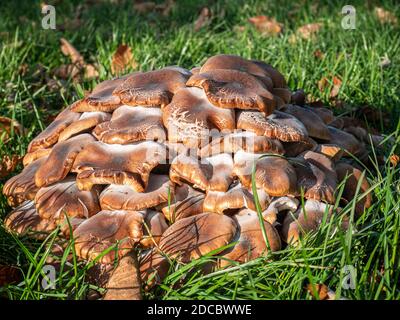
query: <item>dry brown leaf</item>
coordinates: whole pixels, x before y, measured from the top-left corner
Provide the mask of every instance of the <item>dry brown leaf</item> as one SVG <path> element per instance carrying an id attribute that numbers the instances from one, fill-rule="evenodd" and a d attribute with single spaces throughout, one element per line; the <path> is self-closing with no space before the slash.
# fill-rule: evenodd
<path id="1" fill-rule="evenodd" d="M 2 159 L 0 163 L 0 178 L 3 178 L 7 176 L 13 172 L 22 159 L 22 157 L 16 155 L 12 155 L 11 157 L 7 155 L 5 155 Z"/>
<path id="2" fill-rule="evenodd" d="M 381 23 L 389 23 L 395 25 L 399 24 L 398 23 L 398 20 L 396 16 L 391 12 L 380 7 L 375 7 L 374 12 L 378 19 Z"/>
<path id="3" fill-rule="evenodd" d="M 317 284 L 313 285 L 311 284 L 307 284 L 306 288 L 307 290 L 314 299 L 317 299 L 316 294 L 317 292 L 319 300 L 335 300 L 335 293 L 324 284 Z"/>
<path id="4" fill-rule="evenodd" d="M 15 133 L 19 135 L 24 133 L 25 129 L 15 120 L 11 119 L 7 117 L 0 116 L 0 142 L 4 143 L 8 141 L 9 140 L 12 129 L 13 129 Z"/>
<path id="5" fill-rule="evenodd" d="M 334 76 L 331 82 L 330 80 L 329 82 L 328 78 L 324 77 L 320 80 L 318 82 L 318 87 L 321 92 L 325 91 L 325 89 L 331 85 L 332 82 L 332 85 L 330 93 L 330 98 L 334 98 L 338 95 L 340 88 L 342 84 L 342 80 L 339 78 L 335 76 Z"/>
<path id="6" fill-rule="evenodd" d="M 309 39 L 314 38 L 316 34 L 320 31 L 321 27 L 323 26 L 322 23 L 311 23 L 302 26 L 298 28 L 296 33 L 302 38 L 305 39 Z"/>
<path id="7" fill-rule="evenodd" d="M 122 44 L 117 49 L 112 58 L 111 69 L 112 74 L 120 74 L 124 72 L 125 70 L 130 68 L 135 69 L 138 67 L 138 64 L 134 59 L 131 48 L 128 45 Z"/>
<path id="8" fill-rule="evenodd" d="M 399 164 L 400 160 L 400 156 L 396 154 L 392 154 L 394 155 L 391 155 L 389 159 L 391 164 L 392 164 L 393 167 L 395 167 Z"/>
<path id="9" fill-rule="evenodd" d="M 317 50 L 313 52 L 315 53 L 313 53 L 315 58 L 322 60 L 323 60 L 325 56 L 325 52 L 324 54 L 321 50 L 317 49 Z"/>
<path id="10" fill-rule="evenodd" d="M 264 15 L 259 15 L 261 16 L 257 16 L 249 18 L 249 22 L 255 26 L 255 27 L 261 34 L 271 36 L 277 35 L 281 33 L 283 28 L 283 24 L 278 22 L 277 22 L 275 18 L 271 18 Z"/>
<path id="11" fill-rule="evenodd" d="M 13 283 L 20 281 L 22 278 L 20 270 L 18 268 L 11 266 L 0 265 L 0 287 Z"/>
<path id="12" fill-rule="evenodd" d="M 61 48 L 60 46 L 62 53 L 66 56 L 68 56 L 73 64 L 79 64 L 83 65 L 85 63 L 83 58 L 77 49 L 69 42 L 66 39 L 62 38 L 60 40 L 61 44 Z"/>
<path id="13" fill-rule="evenodd" d="M 94 65 L 90 64 L 86 64 L 84 67 L 84 78 L 87 79 L 97 78 L 99 75 L 99 74 L 96 67 Z"/>
<path id="14" fill-rule="evenodd" d="M 156 8 L 154 8 L 158 11 L 161 11 L 161 14 L 164 16 L 168 16 L 172 10 L 175 4 L 175 1 L 173 0 L 167 0 L 165 3 L 156 5 Z"/>
<path id="15" fill-rule="evenodd" d="M 203 7 L 199 15 L 194 24 L 194 31 L 196 32 L 200 30 L 202 28 L 209 23 L 211 16 L 211 12 L 209 8 L 207 7 Z"/>

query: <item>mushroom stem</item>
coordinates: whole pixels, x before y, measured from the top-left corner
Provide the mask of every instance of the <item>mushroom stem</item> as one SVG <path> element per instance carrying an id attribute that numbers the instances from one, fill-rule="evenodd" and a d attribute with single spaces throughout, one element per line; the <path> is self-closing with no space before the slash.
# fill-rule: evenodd
<path id="1" fill-rule="evenodd" d="M 103 300 L 142 300 L 141 287 L 141 283 L 139 271 L 138 261 L 135 250 L 131 250 L 128 254 L 121 258 L 117 266 L 113 272 L 106 286 L 107 290 Z"/>

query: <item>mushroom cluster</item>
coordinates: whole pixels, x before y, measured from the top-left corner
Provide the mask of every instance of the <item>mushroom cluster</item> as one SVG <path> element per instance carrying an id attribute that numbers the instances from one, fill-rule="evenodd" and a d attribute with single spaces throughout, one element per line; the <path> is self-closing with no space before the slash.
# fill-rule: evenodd
<path id="1" fill-rule="evenodd" d="M 351 160 L 353 156 L 364 161 L 368 155 L 366 145 L 370 140 L 379 144 L 380 137 L 371 135 L 349 118 L 336 118 L 329 108 L 308 107 L 301 91 L 292 92 L 287 86 L 284 77 L 273 67 L 263 62 L 229 55 L 218 55 L 208 59 L 201 67 L 190 70 L 175 66 L 147 72 L 137 72 L 100 83 L 89 95 L 66 108 L 51 124 L 30 143 L 23 162 L 24 170 L 4 184 L 3 192 L 14 209 L 5 219 L 5 227 L 12 232 L 42 237 L 58 227 L 66 238 L 73 237 L 77 256 L 87 260 L 97 259 L 99 264 L 113 264 L 119 257 L 127 269 L 132 263 L 123 259 L 139 248 L 140 276 L 148 288 L 164 279 L 172 260 L 184 263 L 208 254 L 218 256 L 214 267 L 223 268 L 233 263 L 242 263 L 280 249 L 284 243 L 297 244 L 303 233 L 318 229 L 324 214 L 338 214 L 333 205 L 337 200 L 337 186 L 347 177 L 340 199 L 341 203 L 353 200 L 357 185 L 361 185 L 361 192 L 368 193 L 369 185 L 361 170 Z M 371 205 L 371 196 L 367 194 L 357 204 L 355 209 L 358 216 Z M 305 199 L 304 205 L 300 205 L 300 198 Z M 124 273 L 115 277 L 125 279 Z"/>

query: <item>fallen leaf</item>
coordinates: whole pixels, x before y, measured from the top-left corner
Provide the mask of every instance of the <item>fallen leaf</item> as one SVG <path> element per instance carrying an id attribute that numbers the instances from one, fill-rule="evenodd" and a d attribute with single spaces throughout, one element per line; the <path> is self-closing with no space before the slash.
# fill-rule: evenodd
<path id="1" fill-rule="evenodd" d="M 335 76 L 334 76 L 331 82 L 330 80 L 329 82 L 328 78 L 324 77 L 320 80 L 318 82 L 318 87 L 321 92 L 322 92 L 332 84 L 331 90 L 330 93 L 330 98 L 335 98 L 338 94 L 342 83 L 341 79 Z"/>
<path id="2" fill-rule="evenodd" d="M 381 23 L 389 23 L 395 25 L 399 24 L 398 23 L 398 20 L 396 16 L 391 12 L 380 7 L 375 7 L 374 12 L 378 19 Z"/>
<path id="3" fill-rule="evenodd" d="M 164 16 L 168 16 L 172 10 L 175 4 L 175 1 L 173 0 L 168 0 L 162 4 L 160 4 L 156 5 L 156 11 L 161 11 L 161 14 Z"/>
<path id="4" fill-rule="evenodd" d="M 199 15 L 194 24 L 194 31 L 196 32 L 198 31 L 205 26 L 210 22 L 211 14 L 211 12 L 209 8 L 207 7 L 203 7 Z"/>
<path id="5" fill-rule="evenodd" d="M 393 167 L 395 167 L 399 164 L 400 160 L 400 156 L 396 154 L 392 154 L 389 159 L 391 164 L 392 164 Z"/>
<path id="6" fill-rule="evenodd" d="M 314 38 L 316 34 L 320 31 L 321 27 L 323 26 L 322 23 L 311 23 L 302 26 L 298 28 L 296 32 L 301 38 L 306 39 L 310 39 Z"/>
<path id="7" fill-rule="evenodd" d="M 96 67 L 94 65 L 90 64 L 86 64 L 84 68 L 84 78 L 87 79 L 97 78 L 99 75 L 99 74 Z"/>
<path id="8" fill-rule="evenodd" d="M 321 300 L 335 300 L 335 293 L 324 284 L 317 284 L 313 285 L 311 284 L 307 284 L 306 288 L 307 290 L 314 299 L 317 299 L 316 294 L 318 294 L 318 299 Z"/>
<path id="9" fill-rule="evenodd" d="M 21 124 L 20 124 L 15 120 L 11 119 L 7 117 L 0 116 L 0 142 L 4 143 L 8 141 L 10 137 L 12 129 L 15 133 L 19 135 L 24 133 L 25 131 Z"/>
<path id="10" fill-rule="evenodd" d="M 5 155 L 2 159 L 0 163 L 0 178 L 3 178 L 7 176 L 14 171 L 18 164 L 21 162 L 22 158 L 22 157 L 16 155 L 12 155 L 11 158 L 9 155 Z"/>
<path id="11" fill-rule="evenodd" d="M 259 15 L 261 16 L 257 16 L 249 18 L 249 22 L 255 26 L 255 27 L 261 34 L 271 36 L 277 35 L 281 33 L 283 28 L 283 24 L 278 22 L 277 22 L 275 18 L 271 18 L 264 15 Z"/>
<path id="12" fill-rule="evenodd" d="M 314 57 L 318 59 L 323 60 L 325 56 L 325 52 L 324 54 L 321 50 L 317 49 L 318 50 L 315 50 L 313 54 L 314 54 Z"/>
<path id="13" fill-rule="evenodd" d="M 85 63 L 83 58 L 76 48 L 69 42 L 66 39 L 62 38 L 60 40 L 61 44 L 61 48 L 60 46 L 62 53 L 66 56 L 68 56 L 73 64 L 79 64 L 83 65 Z"/>
<path id="14" fill-rule="evenodd" d="M 124 72 L 125 70 L 130 68 L 135 69 L 138 67 L 138 63 L 134 60 L 131 49 L 128 45 L 122 44 L 117 49 L 112 58 L 111 69 L 112 74 L 120 74 Z"/>
<path id="15" fill-rule="evenodd" d="M 0 287 L 13 283 L 20 281 L 22 277 L 19 269 L 15 267 L 11 266 L 0 265 Z"/>

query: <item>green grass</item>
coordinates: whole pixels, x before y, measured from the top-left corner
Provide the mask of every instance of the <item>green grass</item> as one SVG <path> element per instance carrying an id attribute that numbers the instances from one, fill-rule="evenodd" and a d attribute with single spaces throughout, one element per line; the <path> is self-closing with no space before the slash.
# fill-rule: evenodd
<path id="1" fill-rule="evenodd" d="M 334 109 L 337 114 L 354 110 L 360 105 L 370 105 L 389 114 L 374 125 L 377 129 L 394 138 L 396 142 L 392 149 L 387 149 L 387 155 L 396 150 L 399 142 L 399 114 L 400 38 L 399 27 L 379 23 L 373 12 L 374 6 L 381 6 L 399 16 L 400 8 L 396 1 L 351 1 L 357 12 L 357 30 L 345 30 L 341 28 L 341 7 L 345 4 L 341 1 L 321 1 L 317 11 L 310 0 L 297 8 L 294 1 L 178 1 L 169 16 L 152 13 L 140 16 L 133 11 L 131 1 L 120 1 L 120 5 L 102 1 L 83 9 L 80 18 L 82 24 L 79 30 L 61 28 L 66 21 L 74 19 L 79 1 L 55 2 L 58 30 L 42 30 L 41 23 L 40 1 L 27 1 L 1 3 L 0 18 L 0 115 L 16 119 L 28 130 L 24 137 L 13 134 L 9 142 L 0 146 L 1 157 L 10 154 L 23 155 L 30 140 L 41 131 L 62 108 L 83 96 L 84 90 L 91 90 L 97 81 L 111 78 L 110 67 L 112 53 L 122 43 L 129 44 L 142 71 L 170 65 L 179 65 L 189 68 L 199 65 L 210 55 L 221 53 L 237 54 L 244 57 L 263 60 L 277 67 L 286 77 L 291 88 L 302 88 L 314 97 L 329 103 L 329 87 L 324 93 L 318 90 L 317 82 L 323 77 L 339 76 L 343 81 L 338 98 L 345 102 L 345 109 Z M 399 275 L 400 191 L 399 171 L 386 161 L 385 165 L 371 167 L 367 173 L 374 196 L 374 203 L 358 221 L 353 221 L 349 233 L 337 230 L 341 216 L 325 222 L 321 229 L 305 238 L 301 248 L 288 248 L 253 261 L 203 276 L 195 268 L 213 258 L 205 257 L 188 265 L 176 265 L 162 285 L 146 295 L 146 298 L 181 299 L 311 299 L 304 287 L 305 283 L 324 283 L 336 291 L 337 295 L 352 299 L 400 299 Z M 26 238 L 17 239 L 0 228 L 0 264 L 18 265 L 25 276 L 22 284 L 0 288 L 0 293 L 12 299 L 83 299 L 91 288 L 87 281 L 86 271 L 91 265 L 75 262 L 71 268 L 66 265 L 67 255 L 75 255 L 70 242 L 60 262 L 62 268 L 57 274 L 56 289 L 41 290 L 42 268 L 49 253 L 48 249 L 56 234 L 51 234 L 44 243 Z M 86 61 L 99 65 L 100 79 L 77 84 L 70 81 L 61 81 L 52 76 L 51 70 L 70 61 L 60 52 L 59 41 L 61 37 L 67 38 L 84 56 Z M 246 21 L 250 17 L 262 14 L 274 17 L 286 27 L 280 37 L 263 37 Z M 300 40 L 294 44 L 290 42 L 290 37 L 300 25 L 321 21 L 325 25 L 314 41 Z M 197 32 L 193 32 L 193 24 L 202 6 L 209 6 L 213 13 L 211 24 Z M 341 269 L 346 265 L 352 265 L 357 271 L 357 282 L 354 290 L 345 290 L 340 286 L 344 275 Z M 4 217 L 10 209 L 2 195 L 0 201 L 0 217 Z M 46 84 L 46 77 L 53 78 L 62 86 L 54 91 Z M 386 54 L 392 62 L 386 69 L 379 66 L 380 60 Z M 354 201 L 348 204 L 342 213 L 354 215 Z M 326 54 L 323 60 L 314 57 L 316 49 Z M 25 74 L 20 72 L 22 66 L 29 67 Z M 236 26 L 245 26 L 244 31 L 238 31 Z M 178 285 L 184 277 L 184 285 Z M 20 167 L 9 176 L 16 174 Z"/>

